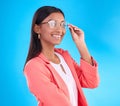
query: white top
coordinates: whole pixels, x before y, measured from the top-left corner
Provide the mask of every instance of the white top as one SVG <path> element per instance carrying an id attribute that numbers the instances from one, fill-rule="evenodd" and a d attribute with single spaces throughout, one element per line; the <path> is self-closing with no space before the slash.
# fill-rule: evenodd
<path id="1" fill-rule="evenodd" d="M 70 99 L 70 103 L 71 101 L 72 106 L 78 106 L 78 94 L 76 84 L 72 74 L 70 70 L 63 57 L 59 54 L 55 52 L 55 54 L 59 57 L 60 61 L 60 63 L 58 64 L 56 64 L 52 62 L 50 62 L 51 64 L 55 69 L 63 80 L 67 86 L 69 93 Z M 65 73 L 63 70 L 61 66 L 60 65 L 61 63 L 63 67 L 65 71 Z"/>

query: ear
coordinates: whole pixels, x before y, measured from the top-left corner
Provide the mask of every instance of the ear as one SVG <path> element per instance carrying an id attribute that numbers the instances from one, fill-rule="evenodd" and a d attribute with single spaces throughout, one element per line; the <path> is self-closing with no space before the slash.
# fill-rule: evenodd
<path id="1" fill-rule="evenodd" d="M 40 26 L 36 24 L 35 25 L 33 29 L 35 33 L 39 34 L 40 32 Z"/>

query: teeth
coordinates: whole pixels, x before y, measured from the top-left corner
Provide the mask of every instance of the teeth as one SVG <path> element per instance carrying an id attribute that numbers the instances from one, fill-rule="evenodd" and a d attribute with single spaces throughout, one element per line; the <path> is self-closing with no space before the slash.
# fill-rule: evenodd
<path id="1" fill-rule="evenodd" d="M 61 35 L 53 35 L 54 38 L 59 39 L 61 38 Z"/>

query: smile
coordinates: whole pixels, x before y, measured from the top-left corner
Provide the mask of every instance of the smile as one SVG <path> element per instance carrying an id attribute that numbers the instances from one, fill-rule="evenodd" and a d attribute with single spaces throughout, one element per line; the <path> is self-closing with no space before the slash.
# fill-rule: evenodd
<path id="1" fill-rule="evenodd" d="M 56 34 L 52 35 L 55 39 L 61 39 L 62 36 L 60 35 L 54 35 Z"/>

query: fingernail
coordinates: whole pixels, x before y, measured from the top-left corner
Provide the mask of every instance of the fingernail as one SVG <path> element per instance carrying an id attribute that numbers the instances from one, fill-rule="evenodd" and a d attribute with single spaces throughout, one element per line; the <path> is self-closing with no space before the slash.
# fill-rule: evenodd
<path id="1" fill-rule="evenodd" d="M 76 26 L 74 29 L 75 30 L 77 30 Z"/>

